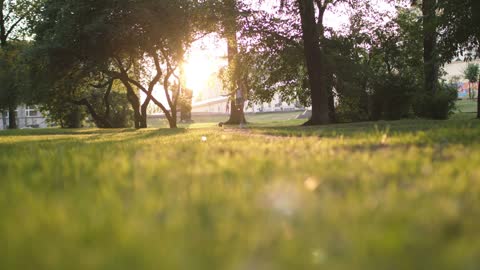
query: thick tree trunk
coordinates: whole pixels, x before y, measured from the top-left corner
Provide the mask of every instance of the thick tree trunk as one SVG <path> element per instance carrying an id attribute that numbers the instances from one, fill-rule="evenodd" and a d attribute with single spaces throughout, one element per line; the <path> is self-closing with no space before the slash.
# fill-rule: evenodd
<path id="1" fill-rule="evenodd" d="M 66 121 L 63 125 L 66 128 L 71 128 L 75 129 L 80 128 L 82 127 L 81 123 L 82 119 L 81 113 L 79 108 L 77 107 L 73 107 L 71 111 L 68 113 Z"/>
<path id="2" fill-rule="evenodd" d="M 16 107 L 12 105 L 13 106 L 9 106 L 9 129 L 16 129 L 18 128 L 16 120 Z"/>
<path id="3" fill-rule="evenodd" d="M 132 108 L 134 112 L 134 127 L 137 129 L 146 128 L 146 115 L 142 117 L 140 101 L 132 86 L 131 86 L 125 78 L 121 78 L 122 82 L 125 86 L 127 90 L 127 98 L 132 107 Z"/>
<path id="4" fill-rule="evenodd" d="M 425 78 L 424 85 L 426 93 L 432 95 L 436 92 L 438 81 L 438 65 L 436 56 L 437 38 L 436 6 L 437 0 L 424 0 L 422 5 L 423 21 L 424 64 L 424 72 Z"/>
<path id="5" fill-rule="evenodd" d="M 148 115 L 148 111 L 147 113 L 148 107 L 148 103 L 144 103 L 141 107 L 140 124 L 140 128 L 148 128 L 148 119 L 147 121 Z"/>
<path id="6" fill-rule="evenodd" d="M 236 60 L 238 53 L 237 25 L 237 13 L 236 0 L 226 0 L 227 9 L 226 20 L 224 21 L 225 33 L 228 45 L 228 64 L 230 69 L 236 69 Z M 243 89 L 243 85 L 241 82 L 241 78 L 232 78 L 235 82 L 236 89 L 231 94 L 231 107 L 229 120 L 223 124 L 232 125 L 238 125 L 246 122 L 243 108 L 243 104 L 236 104 L 236 98 L 237 92 L 239 92 L 243 99 L 246 89 Z"/>
<path id="7" fill-rule="evenodd" d="M 224 123 L 227 125 L 237 125 L 246 123 L 245 115 L 244 113 L 244 109 L 242 105 L 238 106 L 235 101 L 231 101 L 230 104 L 230 117 L 228 121 Z"/>
<path id="8" fill-rule="evenodd" d="M 171 129 L 177 128 L 177 109 L 175 105 L 171 110 L 171 117 L 167 119 L 169 123 L 170 128 L 173 128 Z"/>
<path id="9" fill-rule="evenodd" d="M 7 12 L 5 11 L 4 10 L 5 2 L 4 0 L 0 0 L 0 47 L 4 48 L 7 44 L 7 32 L 5 22 L 5 16 L 4 12 Z"/>
<path id="10" fill-rule="evenodd" d="M 322 77 L 322 55 L 319 40 L 318 28 L 315 17 L 315 9 L 313 0 L 297 0 L 299 5 L 302 27 L 304 46 L 304 52 L 308 73 L 311 92 L 312 110 L 312 115 L 309 121 L 304 125 L 321 125 L 330 123 L 329 102 L 326 86 Z"/>

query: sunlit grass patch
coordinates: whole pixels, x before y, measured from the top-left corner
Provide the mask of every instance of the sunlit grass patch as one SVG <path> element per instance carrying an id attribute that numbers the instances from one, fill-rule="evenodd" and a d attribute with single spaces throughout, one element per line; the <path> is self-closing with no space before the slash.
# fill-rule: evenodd
<path id="1" fill-rule="evenodd" d="M 187 128 L 176 130 L 28 130 L 0 132 L 0 269 L 380 269 L 474 269 L 479 265 L 480 185 L 480 124 L 474 119 L 458 118 L 450 121 L 407 120 L 392 122 L 364 123 L 308 128 L 263 123 L 241 130 L 233 127 Z"/>

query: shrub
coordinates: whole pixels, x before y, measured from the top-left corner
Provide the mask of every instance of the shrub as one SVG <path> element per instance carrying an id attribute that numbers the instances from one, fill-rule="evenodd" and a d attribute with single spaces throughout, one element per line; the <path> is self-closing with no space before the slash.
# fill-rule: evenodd
<path id="1" fill-rule="evenodd" d="M 368 110 L 368 104 L 363 104 L 361 97 L 357 96 L 342 96 L 337 100 L 339 100 L 338 105 L 336 108 L 336 115 L 338 122 L 354 122 L 365 121 L 369 119 Z"/>
<path id="2" fill-rule="evenodd" d="M 372 86 L 373 90 L 371 97 L 371 106 L 370 110 L 372 120 L 397 120 L 411 116 L 411 108 L 415 93 L 418 91 L 418 87 L 412 79 L 396 74 L 391 74 L 382 78 L 378 78 L 374 81 Z"/>
<path id="3" fill-rule="evenodd" d="M 57 126 L 58 125 L 63 128 L 79 128 L 83 127 L 84 121 L 87 115 L 85 111 L 82 107 L 68 103 L 58 102 L 58 100 L 55 100 L 48 104 L 44 104 L 39 108 L 46 117 L 48 123 L 53 126 Z"/>
<path id="4" fill-rule="evenodd" d="M 442 83 L 439 86 L 435 94 L 431 95 L 423 93 L 417 95 L 414 104 L 414 111 L 416 116 L 420 117 L 433 119 L 442 120 L 448 119 L 453 112 L 455 108 L 456 101 L 458 98 L 458 93 L 456 88 Z"/>
<path id="5" fill-rule="evenodd" d="M 113 128 L 126 128 L 132 126 L 132 119 L 133 111 L 124 93 L 112 92 L 110 96 L 111 109 L 109 119 L 108 119 L 112 125 Z"/>

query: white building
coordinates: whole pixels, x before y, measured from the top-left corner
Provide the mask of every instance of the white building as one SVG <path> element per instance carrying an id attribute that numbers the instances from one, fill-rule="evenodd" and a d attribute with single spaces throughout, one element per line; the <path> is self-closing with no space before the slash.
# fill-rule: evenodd
<path id="1" fill-rule="evenodd" d="M 277 112 L 303 110 L 304 108 L 296 104 L 292 104 L 285 102 L 283 102 L 279 96 L 275 95 L 274 99 L 269 103 L 258 104 L 246 102 L 244 111 L 247 113 Z M 204 113 L 221 114 L 225 114 L 230 112 L 230 102 L 228 97 L 221 96 L 198 102 L 194 102 L 192 106 L 192 113 Z"/>
<path id="2" fill-rule="evenodd" d="M 44 115 L 39 111 L 37 107 L 33 106 L 27 106 L 23 105 L 17 107 L 16 114 L 16 119 L 18 128 L 44 128 L 48 127 L 47 121 Z M 5 111 L 1 114 L 0 129 L 8 129 L 9 117 L 8 111 Z"/>

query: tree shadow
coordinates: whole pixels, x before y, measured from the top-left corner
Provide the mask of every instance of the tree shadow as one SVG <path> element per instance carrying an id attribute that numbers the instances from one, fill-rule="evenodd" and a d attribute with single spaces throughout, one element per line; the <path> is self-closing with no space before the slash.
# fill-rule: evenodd
<path id="1" fill-rule="evenodd" d="M 0 131 L 0 137 L 9 136 L 38 136 L 53 135 L 51 136 L 60 135 L 88 135 L 103 134 L 107 134 L 131 132 L 136 132 L 137 130 L 129 128 L 123 129 L 68 129 L 48 128 L 43 129 L 28 129 L 8 130 L 4 130 Z"/>
<path id="2" fill-rule="evenodd" d="M 0 145 L 4 150 L 7 147 L 17 147 L 20 145 L 28 146 L 32 144 L 38 145 L 61 144 L 66 147 L 70 146 L 72 147 L 90 144 L 126 143 L 141 140 L 145 140 L 156 137 L 168 137 L 177 135 L 188 132 L 186 129 L 152 129 L 146 130 L 124 129 L 98 129 L 86 130 L 88 129 L 78 130 L 43 129 L 45 130 L 19 130 L 11 132 L 6 132 L 0 135 L 0 138 L 11 137 L 19 138 L 16 140 L 0 141 Z"/>
<path id="3" fill-rule="evenodd" d="M 475 143 L 480 142 L 480 121 L 473 119 L 454 119 L 452 120 L 409 120 L 366 122 L 305 127 L 303 126 L 276 126 L 272 127 L 258 126 L 251 126 L 250 129 L 255 132 L 266 135 L 284 137 L 308 137 L 331 138 L 364 138 L 373 136 L 377 136 L 381 137 L 385 134 L 389 136 L 406 136 L 410 135 L 416 138 L 419 143 L 424 144 L 447 143 L 454 143 L 468 145 Z"/>

